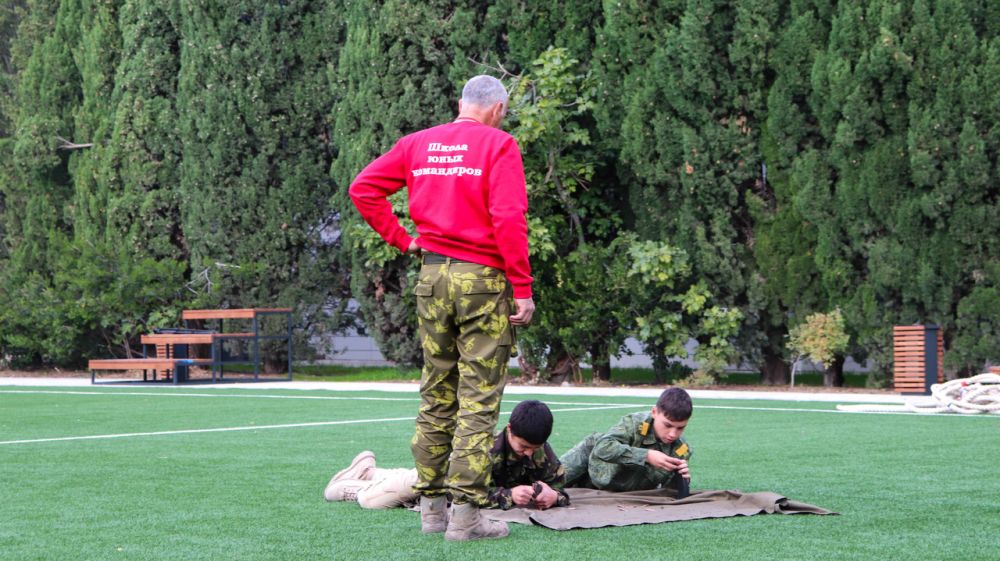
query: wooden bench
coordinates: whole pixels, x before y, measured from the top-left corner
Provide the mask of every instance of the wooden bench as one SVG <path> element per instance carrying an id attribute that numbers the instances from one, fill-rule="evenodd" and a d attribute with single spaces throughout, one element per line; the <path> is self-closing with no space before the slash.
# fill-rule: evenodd
<path id="1" fill-rule="evenodd" d="M 275 314 L 291 314 L 292 308 L 243 308 L 241 309 L 208 309 L 186 310 L 182 310 L 182 319 L 186 321 L 191 320 L 228 319 L 256 319 L 262 315 Z"/>
<path id="2" fill-rule="evenodd" d="M 153 381 L 156 381 L 157 372 L 169 373 L 176 385 L 183 377 L 186 366 L 204 365 L 211 366 L 212 382 L 216 381 L 216 374 L 221 380 L 226 364 L 252 364 L 254 380 L 259 380 L 261 367 L 260 344 L 261 340 L 278 340 L 287 341 L 288 364 L 287 379 L 292 380 L 292 308 L 240 308 L 236 309 L 212 309 L 184 310 L 181 317 L 189 326 L 184 329 L 165 329 L 160 333 L 141 335 L 140 340 L 143 346 L 144 358 L 124 359 L 97 359 L 89 361 L 92 383 L 96 383 L 96 372 L 102 370 L 143 370 L 143 381 L 148 381 L 148 372 L 153 372 Z M 269 315 L 283 315 L 285 320 L 284 334 L 261 334 L 261 319 Z M 252 346 L 252 360 L 246 360 L 250 353 L 246 351 L 227 357 L 223 343 L 227 340 L 244 340 Z M 189 345 L 211 345 L 211 359 L 191 359 L 186 356 Z M 251 320 L 252 331 L 225 332 L 225 320 Z M 197 320 L 218 320 L 218 329 L 213 331 L 190 329 L 190 322 Z M 147 357 L 147 345 L 155 346 L 157 357 Z"/>
<path id="3" fill-rule="evenodd" d="M 96 371 L 120 371 L 143 370 L 143 381 L 148 381 L 147 374 L 150 370 L 153 374 L 153 381 L 156 381 L 157 371 L 170 372 L 174 384 L 178 384 L 179 380 L 174 373 L 178 365 L 212 365 L 212 360 L 159 358 L 134 358 L 130 359 L 93 359 L 88 362 L 88 367 L 91 372 L 91 383 L 96 384 Z"/>
<path id="4" fill-rule="evenodd" d="M 140 342 L 145 345 L 171 345 L 212 344 L 216 339 L 237 338 L 250 338 L 254 337 L 254 333 L 163 333 L 154 333 L 140 336 Z"/>
<path id="5" fill-rule="evenodd" d="M 218 320 L 217 341 L 232 336 L 240 337 L 246 335 L 246 339 L 252 344 L 253 354 L 252 360 L 247 361 L 235 360 L 226 360 L 219 343 L 214 343 L 217 353 L 213 356 L 215 363 L 213 375 L 217 367 L 220 377 L 224 375 L 224 364 L 252 364 L 254 380 L 258 380 L 261 368 L 260 345 L 261 340 L 282 340 L 287 341 L 288 364 L 287 369 L 287 380 L 292 380 L 292 308 L 235 308 L 233 309 L 204 309 L 182 310 L 182 319 L 189 328 L 192 321 Z M 280 315 L 285 317 L 285 334 L 262 334 L 260 330 L 261 319 L 271 315 Z M 238 333 L 234 334 L 225 332 L 225 320 L 250 320 L 252 332 L 248 334 Z"/>
<path id="6" fill-rule="evenodd" d="M 242 332 L 232 333 L 200 332 L 198 333 L 163 333 L 145 334 L 140 336 L 140 342 L 143 346 L 143 356 L 148 356 L 147 347 L 151 346 L 155 347 L 155 357 L 162 359 L 187 359 L 191 357 L 187 349 L 192 345 L 210 345 L 210 355 L 212 382 L 216 381 L 216 374 L 221 373 L 222 359 L 221 343 L 228 339 L 241 339 L 248 340 L 254 338 L 254 333 Z M 179 354 L 177 347 L 181 347 Z"/>

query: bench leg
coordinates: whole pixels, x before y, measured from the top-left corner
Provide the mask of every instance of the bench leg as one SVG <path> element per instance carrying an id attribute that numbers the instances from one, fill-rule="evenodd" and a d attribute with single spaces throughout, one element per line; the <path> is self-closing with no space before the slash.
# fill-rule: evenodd
<path id="1" fill-rule="evenodd" d="M 213 337 L 212 342 L 210 348 L 210 355 L 212 362 L 211 366 L 211 370 L 212 382 L 215 383 L 216 381 L 216 372 L 217 366 L 219 362 L 219 357 L 218 350 L 221 345 L 221 341 L 218 339 Z"/>
<path id="2" fill-rule="evenodd" d="M 258 319 L 255 313 L 253 318 L 254 338 L 254 355 L 253 359 L 254 367 L 254 380 L 258 382 L 260 369 L 260 350 L 259 327 Z"/>
<path id="3" fill-rule="evenodd" d="M 287 333 L 288 355 L 288 380 L 291 381 L 292 379 L 292 365 L 293 359 L 292 355 L 293 347 L 292 334 L 291 313 L 286 314 Z"/>

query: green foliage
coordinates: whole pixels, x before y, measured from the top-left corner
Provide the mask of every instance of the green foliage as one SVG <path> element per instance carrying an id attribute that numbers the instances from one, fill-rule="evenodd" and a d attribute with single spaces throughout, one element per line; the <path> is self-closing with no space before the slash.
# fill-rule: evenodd
<path id="1" fill-rule="evenodd" d="M 417 263 L 371 238 L 347 195 L 347 188 L 355 175 L 370 161 L 390 148 L 400 136 L 453 118 L 453 106 L 464 80 L 471 76 L 467 52 L 480 52 L 475 29 L 483 14 L 475 9 L 444 2 L 413 4 L 397 0 L 382 2 L 346 4 L 345 8 L 346 35 L 335 67 L 327 75 L 337 102 L 331 115 L 333 139 L 339 150 L 328 171 L 338 189 L 331 202 L 340 215 L 341 230 L 348 250 L 340 258 L 351 271 L 351 289 L 364 322 L 385 357 L 402 365 L 420 365 L 423 356 L 416 335 L 415 301 L 408 291 Z M 365 237 L 360 240 L 351 239 L 356 234 Z"/>
<path id="2" fill-rule="evenodd" d="M 593 93 L 586 75 L 580 73 L 580 63 L 561 48 L 548 48 L 531 65 L 531 69 L 519 78 L 511 93 L 510 111 L 511 132 L 517 139 L 521 147 L 529 198 L 530 214 L 537 219 L 542 231 L 536 234 L 528 230 L 532 242 L 540 242 L 541 250 L 552 248 L 555 254 L 563 254 L 592 240 L 613 238 L 618 221 L 602 199 L 602 185 L 592 186 L 597 172 L 597 156 L 591 148 L 591 135 L 586 118 L 593 107 Z M 536 250 L 534 256 L 546 261 L 554 253 Z M 557 240 L 550 232 L 561 232 Z"/>
<path id="3" fill-rule="evenodd" d="M 11 106 L 16 89 L 15 83 L 16 73 L 12 52 L 12 48 L 19 24 L 23 16 L 25 7 L 23 0 L 15 0 L 4 3 L 0 8 L 0 139 L 10 136 L 11 116 L 14 110 Z"/>
<path id="4" fill-rule="evenodd" d="M 179 197 L 179 230 L 169 239 L 148 239 L 164 251 L 188 255 L 192 276 L 204 271 L 203 263 L 223 263 L 233 266 L 215 279 L 212 307 L 295 307 L 299 340 L 334 332 L 342 320 L 335 307 L 346 299 L 347 281 L 339 264 L 339 216 L 327 207 L 337 187 L 327 172 L 336 152 L 331 142 L 329 112 L 335 101 L 327 80 L 328 66 L 336 62 L 343 35 L 343 21 L 335 6 L 308 2 L 252 2 L 234 4 L 218 9 L 206 5 L 186 6 L 174 28 L 179 32 L 180 55 L 176 99 L 179 127 L 180 159 L 175 197 Z M 170 214 L 172 202 L 156 196 L 158 177 L 147 175 L 143 178 L 150 187 L 147 210 Z M 171 48 L 169 43 L 149 45 L 151 49 Z M 170 35 L 169 20 L 163 20 L 161 24 Z M 171 109 L 161 102 L 163 112 Z"/>
<path id="5" fill-rule="evenodd" d="M 5 275 L 0 281 L 0 295 L 8 304 L 0 314 L 0 349 L 19 358 L 20 366 L 36 363 L 62 365 L 77 365 L 88 357 L 107 354 L 132 355 L 138 349 L 134 344 L 138 336 L 155 328 L 179 325 L 180 309 L 175 303 L 183 285 L 184 265 L 176 262 L 133 257 L 126 249 L 82 244 L 67 244 L 60 248 L 57 274 L 49 279 L 36 272 L 14 278 Z"/>
<path id="6" fill-rule="evenodd" d="M 169 3 L 155 4 L 131 0 L 122 6 L 119 16 L 122 39 L 122 52 L 114 87 L 115 104 L 101 182 L 108 193 L 107 224 L 110 238 L 119 239 L 139 253 L 161 258 L 186 261 L 190 255 L 181 228 L 181 198 L 178 194 L 179 167 L 182 157 L 182 144 L 176 124 L 179 117 L 176 103 L 178 74 L 180 67 L 180 44 L 179 18 Z"/>
<path id="7" fill-rule="evenodd" d="M 690 336 L 698 341 L 698 358 L 709 374 L 737 359 L 762 365 L 769 383 L 788 379 L 784 344 L 791 328 L 816 313 L 839 308 L 852 357 L 874 361 L 876 384 L 891 371 L 891 325 L 918 322 L 942 325 L 949 371 L 968 372 L 999 360 L 992 318 L 996 318 L 1000 186 L 1000 45 L 995 24 L 1000 8 L 977 0 L 831 2 L 827 0 L 606 2 L 434 1 L 189 3 L 130 0 L 13 0 L 0 9 L 0 296 L 13 303 L 0 310 L 0 350 L 31 363 L 71 364 L 96 353 L 125 353 L 139 331 L 187 306 L 294 306 L 301 354 L 309 338 L 333 333 L 359 315 L 388 358 L 411 366 L 421 361 L 410 287 L 416 266 L 363 227 L 345 193 L 358 170 L 404 134 L 451 119 L 459 89 L 468 76 L 487 71 L 509 81 L 512 91 L 509 127 L 521 144 L 529 187 L 529 232 L 538 311 L 533 325 L 518 335 L 536 364 L 588 359 L 601 377 L 626 336 L 639 336 L 662 374 Z M 403 193 L 392 202 L 403 217 Z M 359 309 L 344 308 L 352 295 Z"/>
<path id="8" fill-rule="evenodd" d="M 628 250 L 631 261 L 629 277 L 635 281 L 631 292 L 635 301 L 630 311 L 635 316 L 636 335 L 654 357 L 662 360 L 667 357 L 686 356 L 686 342 L 694 338 L 699 344 L 695 352 L 695 358 L 708 375 L 717 375 L 737 356 L 732 343 L 737 334 L 743 316 L 740 310 L 727 308 L 714 303 L 713 295 L 704 282 L 693 277 L 687 255 L 680 249 L 664 244 L 649 242 L 635 242 Z M 658 371 L 664 365 L 653 363 Z"/>
<path id="9" fill-rule="evenodd" d="M 762 303 L 753 266 L 754 226 L 745 194 L 760 180 L 760 133 L 765 116 L 763 107 L 771 74 L 767 72 L 768 52 L 776 41 L 774 30 L 780 13 L 770 2 L 665 2 L 653 7 L 628 3 L 618 5 L 606 12 L 606 35 L 599 38 L 598 90 L 603 94 L 597 116 L 604 135 L 617 141 L 612 146 L 619 165 L 618 176 L 628 183 L 630 208 L 639 237 L 668 241 L 686 252 L 693 274 L 700 279 L 718 304 L 728 310 L 739 310 L 741 319 L 735 343 L 740 355 L 756 359 L 761 340 L 759 320 Z"/>
<path id="10" fill-rule="evenodd" d="M 793 353 L 795 361 L 802 358 L 821 363 L 825 367 L 831 366 L 838 355 L 842 355 L 848 348 L 849 342 L 849 336 L 846 331 L 844 318 L 840 310 L 835 310 L 829 313 L 815 313 L 806 317 L 804 322 L 792 328 L 789 335 L 788 348 Z"/>
<path id="11" fill-rule="evenodd" d="M 171 3 L 78 1 L 29 6 L 12 49 L 18 103 L 1 108 L 21 133 L 3 149 L 13 156 L 3 167 L 3 228 L 7 253 L 0 288 L 45 309 L 32 314 L 22 309 L 0 312 L 4 347 L 24 350 L 30 361 L 66 363 L 101 354 L 127 352 L 137 334 L 188 306 L 293 306 L 297 312 L 297 335 L 303 340 L 335 330 L 343 321 L 336 308 L 346 302 L 347 280 L 337 265 L 337 216 L 326 208 L 334 184 L 326 174 L 333 156 L 327 119 L 332 100 L 327 83 L 327 67 L 336 54 L 339 19 L 332 5 L 246 3 L 215 13 Z M 73 150 L 61 149 L 62 139 L 92 146 Z"/>
<path id="12" fill-rule="evenodd" d="M 994 265 L 979 274 L 979 281 L 972 291 L 959 302 L 955 319 L 956 333 L 953 342 L 953 351 L 945 356 L 946 365 L 962 375 L 972 375 L 984 371 L 986 366 L 999 362 L 997 351 L 1000 346 L 1000 328 L 997 321 L 1000 313 L 1000 268 Z"/>
<path id="13" fill-rule="evenodd" d="M 609 296 L 624 293 L 626 265 L 623 252 L 629 241 L 619 235 L 620 220 L 607 198 L 614 188 L 599 168 L 597 152 L 592 148 L 589 115 L 593 108 L 593 88 L 587 75 L 581 72 L 581 64 L 563 48 L 550 48 L 541 54 L 519 78 L 511 93 L 511 133 L 518 139 L 524 161 L 530 208 L 529 234 L 536 298 L 542 305 L 537 309 L 532 327 L 520 333 L 521 347 L 535 365 L 546 363 L 551 367 L 567 358 L 574 361 L 589 354 L 591 363 L 606 379 L 611 353 L 618 354 L 627 332 L 629 320 L 621 301 Z"/>
<path id="14" fill-rule="evenodd" d="M 788 383 L 789 368 L 784 356 L 784 346 L 790 319 L 801 318 L 822 308 L 828 299 L 815 258 L 817 239 L 816 227 L 803 216 L 796 206 L 796 197 L 802 185 L 791 172 L 796 155 L 821 141 L 815 120 L 806 101 L 810 88 L 809 75 L 820 45 L 825 43 L 829 22 L 807 2 L 792 3 L 791 11 L 780 30 L 769 61 L 775 75 L 766 100 L 766 121 L 761 131 L 760 149 L 766 172 L 745 195 L 754 224 L 754 243 L 752 248 L 758 282 L 755 296 L 763 302 L 760 325 L 764 335 L 762 381 L 773 384 Z"/>

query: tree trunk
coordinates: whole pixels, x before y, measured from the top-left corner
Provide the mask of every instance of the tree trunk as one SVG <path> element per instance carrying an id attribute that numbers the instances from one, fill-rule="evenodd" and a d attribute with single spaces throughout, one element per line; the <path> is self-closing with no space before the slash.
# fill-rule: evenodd
<path id="1" fill-rule="evenodd" d="M 785 361 L 783 357 L 765 348 L 764 357 L 764 363 L 761 370 L 761 383 L 767 385 L 787 385 L 790 380 L 790 365 Z"/>
<path id="2" fill-rule="evenodd" d="M 834 361 L 824 372 L 824 386 L 829 387 L 842 387 L 844 383 L 843 368 L 845 360 L 845 357 L 836 357 Z"/>
<path id="3" fill-rule="evenodd" d="M 604 342 L 595 342 L 590 349 L 592 372 L 592 379 L 608 382 L 611 376 L 610 355 L 607 346 Z"/>
<path id="4" fill-rule="evenodd" d="M 663 353 L 654 348 L 647 347 L 645 352 L 651 357 L 654 376 L 654 383 L 657 385 L 662 385 L 666 383 L 669 372 L 669 360 Z"/>
<path id="5" fill-rule="evenodd" d="M 561 350 L 557 353 L 549 354 L 546 370 L 548 380 L 554 383 L 560 383 L 568 381 L 578 382 L 580 378 L 578 361 L 565 350 Z"/>
<path id="6" fill-rule="evenodd" d="M 271 352 L 264 354 L 264 349 L 261 349 L 261 363 L 262 373 L 274 374 L 277 373 L 285 373 L 288 369 L 288 360 L 287 351 L 284 351 L 275 353 Z"/>

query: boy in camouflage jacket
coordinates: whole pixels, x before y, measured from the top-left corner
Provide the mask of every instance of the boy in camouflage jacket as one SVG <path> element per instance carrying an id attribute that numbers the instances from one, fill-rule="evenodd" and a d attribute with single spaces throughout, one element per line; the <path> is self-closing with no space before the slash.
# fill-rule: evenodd
<path id="1" fill-rule="evenodd" d="M 691 398 L 684 389 L 670 388 L 663 392 L 650 412 L 643 412 L 627 415 L 606 433 L 593 433 L 559 458 L 566 472 L 566 487 L 581 487 L 621 492 L 662 488 L 684 489 L 685 496 L 690 476 L 688 462 L 692 453 L 690 446 L 681 436 L 692 413 Z"/>
<path id="2" fill-rule="evenodd" d="M 488 498 L 493 505 L 505 510 L 515 506 L 529 506 L 541 509 L 569 505 L 569 499 L 563 489 L 565 471 L 553 450 L 546 442 L 552 431 L 553 417 L 548 407 L 539 400 L 522 401 L 515 407 L 505 428 L 496 435 L 489 455 L 492 467 Z M 375 467 L 374 453 L 365 450 L 357 456 L 349 467 L 336 474 L 330 481 L 324 494 L 327 501 L 357 501 L 362 508 L 376 509 L 415 505 L 419 496 L 411 489 L 418 481 L 416 470 L 412 468 L 383 469 Z"/>

